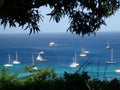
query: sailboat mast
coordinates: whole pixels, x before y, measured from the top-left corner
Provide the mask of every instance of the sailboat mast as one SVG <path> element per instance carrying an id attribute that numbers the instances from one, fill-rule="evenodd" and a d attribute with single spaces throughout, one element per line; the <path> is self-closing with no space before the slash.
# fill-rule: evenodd
<path id="1" fill-rule="evenodd" d="M 107 46 L 111 46 L 109 44 L 109 40 L 108 39 Z"/>
<path id="2" fill-rule="evenodd" d="M 75 54 L 75 58 L 74 59 L 76 63 L 76 52 Z"/>
<path id="3" fill-rule="evenodd" d="M 109 40 L 107 42 L 106 49 L 110 49 L 110 45 Z"/>
<path id="4" fill-rule="evenodd" d="M 32 64 L 34 67 L 34 56 L 32 54 Z"/>
<path id="5" fill-rule="evenodd" d="M 113 47 L 111 50 L 111 61 L 113 61 Z"/>
<path id="6" fill-rule="evenodd" d="M 10 63 L 10 54 L 8 54 L 8 55 L 9 65 Z"/>
<path id="7" fill-rule="evenodd" d="M 18 60 L 18 56 L 16 51 L 16 60 Z"/>

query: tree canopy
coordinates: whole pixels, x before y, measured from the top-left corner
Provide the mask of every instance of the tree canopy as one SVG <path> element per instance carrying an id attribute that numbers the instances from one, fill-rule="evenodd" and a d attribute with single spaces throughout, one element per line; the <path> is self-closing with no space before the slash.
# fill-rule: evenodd
<path id="1" fill-rule="evenodd" d="M 39 32 L 40 30 L 39 20 L 40 21 L 42 21 L 44 17 L 42 15 L 40 11 L 39 13 L 39 8 L 44 6 L 45 7 L 49 7 L 51 10 L 51 12 L 49 12 L 45 15 L 51 16 L 50 17 L 51 22 L 52 20 L 58 23 L 63 18 L 66 16 L 68 17 L 70 24 L 67 30 L 68 31 L 75 33 L 79 35 L 81 34 L 82 35 L 93 33 L 100 28 L 101 25 L 106 25 L 105 20 L 107 18 L 112 15 L 119 9 L 120 5 L 120 4 L 118 0 L 0 0 L 0 24 L 6 27 L 7 23 L 10 27 L 18 27 L 16 26 L 21 27 L 26 30 L 26 29 L 30 30 L 30 34 L 32 33 Z"/>

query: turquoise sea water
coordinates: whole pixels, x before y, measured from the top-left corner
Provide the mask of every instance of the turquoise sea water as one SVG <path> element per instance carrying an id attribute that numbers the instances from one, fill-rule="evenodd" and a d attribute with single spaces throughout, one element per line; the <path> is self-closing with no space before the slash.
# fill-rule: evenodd
<path id="1" fill-rule="evenodd" d="M 8 54 L 12 55 L 11 56 L 11 60 L 13 60 L 17 51 L 19 60 L 22 63 L 19 65 L 13 65 L 15 66 L 9 68 L 10 71 L 18 71 L 22 69 L 25 65 L 31 65 L 32 63 L 32 55 L 34 55 L 35 59 L 40 51 L 44 51 L 44 54 L 41 56 L 47 59 L 47 62 L 36 62 L 35 64 L 39 69 L 42 68 L 46 68 L 50 66 L 52 66 L 55 71 L 60 75 L 62 75 L 65 71 L 71 73 L 73 73 L 77 71 L 77 70 L 81 71 L 83 70 L 87 71 L 90 76 L 102 79 L 107 78 L 107 79 L 114 78 L 120 78 L 120 73 L 115 73 L 115 71 L 114 70 L 120 67 L 120 38 L 119 33 L 97 33 L 97 35 L 95 37 L 94 35 L 88 36 L 83 37 L 71 34 L 65 33 L 50 33 L 52 34 L 46 33 L 42 33 L 38 34 L 33 34 L 29 36 L 28 34 L 1 34 L 0 37 L 0 65 L 2 68 L 4 64 L 7 63 L 8 63 Z M 113 49 L 113 61 L 114 59 L 117 63 L 118 64 L 107 65 L 105 62 L 109 60 L 110 60 L 111 50 L 107 50 L 106 47 L 107 40 L 111 41 L 110 42 L 110 44 Z M 77 59 L 80 65 L 80 66 L 76 68 L 72 68 L 70 67 L 69 66 L 72 61 L 74 54 L 75 52 L 77 55 Z M 91 52 L 90 53 L 85 57 L 80 57 L 81 49 L 81 47 L 83 47 Z M 52 41 L 56 43 L 57 44 L 53 47 L 49 47 L 49 43 Z M 20 74 L 23 75 L 23 74 L 24 73 Z"/>

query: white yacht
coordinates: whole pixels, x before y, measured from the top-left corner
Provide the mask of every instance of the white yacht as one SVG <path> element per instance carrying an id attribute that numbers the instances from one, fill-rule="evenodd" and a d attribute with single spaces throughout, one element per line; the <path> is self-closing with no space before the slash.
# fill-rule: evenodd
<path id="1" fill-rule="evenodd" d="M 37 67 L 33 67 L 33 70 L 38 70 L 38 68 Z"/>
<path id="2" fill-rule="evenodd" d="M 11 62 L 11 58 L 9 53 L 8 56 L 8 63 L 3 65 L 7 67 L 12 67 L 13 65 Z"/>
<path id="3" fill-rule="evenodd" d="M 17 59 L 13 60 L 13 64 L 19 64 L 22 63 L 18 61 L 18 56 L 16 51 L 16 58 Z"/>
<path id="4" fill-rule="evenodd" d="M 88 56 L 84 53 L 81 53 L 80 56 L 83 57 Z"/>
<path id="5" fill-rule="evenodd" d="M 44 51 L 42 51 L 38 53 L 43 54 L 44 54 Z"/>
<path id="6" fill-rule="evenodd" d="M 55 46 L 55 42 L 50 42 L 49 45 L 50 47 Z"/>
<path id="7" fill-rule="evenodd" d="M 90 52 L 87 50 L 84 51 L 85 54 L 89 54 Z"/>
<path id="8" fill-rule="evenodd" d="M 75 67 L 79 66 L 79 63 L 77 63 L 76 52 L 75 55 L 73 58 L 73 60 L 71 64 L 70 63 L 70 67 Z"/>
<path id="9" fill-rule="evenodd" d="M 120 73 L 120 68 L 116 69 L 115 70 L 116 73 Z"/>

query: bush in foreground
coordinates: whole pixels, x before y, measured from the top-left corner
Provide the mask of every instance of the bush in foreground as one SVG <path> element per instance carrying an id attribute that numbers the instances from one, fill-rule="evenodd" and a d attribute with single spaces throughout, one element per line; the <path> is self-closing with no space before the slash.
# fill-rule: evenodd
<path id="1" fill-rule="evenodd" d="M 25 76 L 21 78 L 18 78 L 18 74 L 11 74 L 7 73 L 10 71 L 6 68 L 4 68 L 1 70 L 0 77 L 0 90 L 58 90 L 56 89 L 61 90 L 119 90 L 120 88 L 120 81 L 117 79 L 116 78 L 109 81 L 110 80 L 104 80 L 94 79 L 90 77 L 87 73 L 87 72 L 78 73 L 73 73 L 73 74 L 65 72 L 63 76 L 59 77 L 54 71 L 52 68 L 41 69 L 33 73 L 28 76 Z"/>

